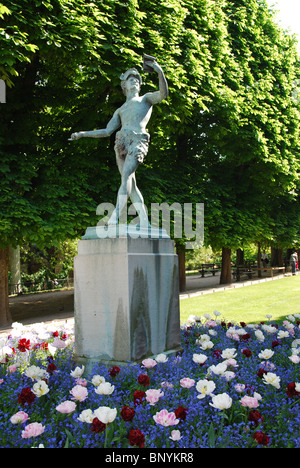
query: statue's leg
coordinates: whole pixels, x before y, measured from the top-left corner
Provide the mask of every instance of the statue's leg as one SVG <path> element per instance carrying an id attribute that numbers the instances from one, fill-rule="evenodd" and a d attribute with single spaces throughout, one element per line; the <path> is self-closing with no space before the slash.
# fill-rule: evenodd
<path id="1" fill-rule="evenodd" d="M 136 137 L 131 133 L 125 135 L 120 132 L 116 139 L 115 147 L 117 164 L 121 175 L 121 184 L 118 192 L 116 209 L 114 211 L 107 224 L 117 224 L 121 213 L 123 209 L 126 206 L 129 196 L 139 215 L 141 225 L 145 226 L 149 226 L 149 223 L 142 195 L 138 188 L 136 183 L 135 172 L 138 166 L 143 160 L 148 150 L 149 140 L 149 136 L 147 135 Z"/>
<path id="2" fill-rule="evenodd" d="M 149 227 L 150 225 L 142 194 L 141 193 L 137 186 L 135 174 L 134 174 L 132 179 L 132 183 L 130 195 L 130 198 L 139 216 L 140 220 L 140 225 L 144 227 Z M 140 136 L 136 139 L 135 144 L 130 146 L 130 156 L 136 160 L 137 164 L 142 163 L 148 151 L 149 141 L 149 135 L 143 135 L 142 137 Z"/>
<path id="3" fill-rule="evenodd" d="M 119 218 L 119 209 L 118 205 L 119 195 L 120 190 L 119 188 L 117 199 L 117 206 L 114 210 L 109 219 L 107 223 L 109 225 L 114 225 L 118 224 Z M 123 168 L 125 160 L 125 159 L 120 157 L 118 153 L 118 151 L 116 151 L 116 160 L 119 171 L 122 177 Z"/>
<path id="4" fill-rule="evenodd" d="M 140 220 L 140 225 L 144 227 L 149 227 L 150 225 L 147 213 L 145 208 L 143 196 L 137 186 L 135 174 L 134 173 L 132 180 L 132 185 L 131 189 L 130 198 L 139 216 Z"/>
<path id="5" fill-rule="evenodd" d="M 120 187 L 118 191 L 116 207 L 111 216 L 108 222 L 108 225 L 113 224 L 117 224 L 122 210 L 126 207 L 127 201 L 132 191 L 133 182 L 134 176 L 135 171 L 139 163 L 135 158 L 128 154 L 123 162 L 118 161 L 118 165 L 121 175 L 121 183 Z"/>

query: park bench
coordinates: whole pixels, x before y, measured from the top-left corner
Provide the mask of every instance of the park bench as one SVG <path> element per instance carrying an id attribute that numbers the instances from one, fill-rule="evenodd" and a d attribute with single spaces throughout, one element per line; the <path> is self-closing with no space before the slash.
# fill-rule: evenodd
<path id="1" fill-rule="evenodd" d="M 283 275 L 285 272 L 285 267 L 259 267 L 261 268 L 256 268 L 257 271 L 270 271 L 270 275 L 273 279 L 273 272 L 277 270 L 282 270 Z"/>
<path id="2" fill-rule="evenodd" d="M 214 264 L 202 264 L 200 270 L 199 268 L 199 273 L 200 271 L 202 277 L 205 277 L 205 273 L 212 273 L 213 276 L 215 276 L 216 272 L 219 272 L 220 270 L 219 266 Z"/>
<path id="3" fill-rule="evenodd" d="M 232 270 L 233 277 L 238 281 L 243 277 L 247 277 L 248 279 L 252 279 L 254 274 L 257 272 L 257 268 L 253 268 L 250 263 L 249 265 L 238 265 L 237 264 L 236 269 Z"/>

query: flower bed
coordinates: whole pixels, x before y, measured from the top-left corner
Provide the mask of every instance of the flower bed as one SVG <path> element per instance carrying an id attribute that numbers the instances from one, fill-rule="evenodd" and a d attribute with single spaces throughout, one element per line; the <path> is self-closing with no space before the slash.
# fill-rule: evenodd
<path id="1" fill-rule="evenodd" d="M 191 319 L 182 329 L 182 355 L 167 358 L 163 353 L 154 359 L 145 359 L 142 364 L 108 368 L 98 365 L 91 376 L 85 379 L 82 368 L 76 367 L 73 361 L 73 326 L 67 323 L 37 324 L 31 328 L 15 323 L 10 337 L 0 339 L 0 447 L 43 447 L 48 448 L 71 447 L 87 448 L 100 447 L 180 448 L 249 447 L 300 447 L 300 377 L 299 373 L 300 339 L 299 316 L 290 316 L 280 324 L 272 324 L 270 320 L 260 325 L 222 323 L 216 311 L 214 318 Z"/>

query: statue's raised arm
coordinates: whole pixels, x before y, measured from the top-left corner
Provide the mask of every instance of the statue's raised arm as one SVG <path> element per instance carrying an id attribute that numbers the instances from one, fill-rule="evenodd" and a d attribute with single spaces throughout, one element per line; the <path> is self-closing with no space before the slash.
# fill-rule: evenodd
<path id="1" fill-rule="evenodd" d="M 165 76 L 163 71 L 161 67 L 157 62 L 155 58 L 144 54 L 144 71 L 155 71 L 158 73 L 159 81 L 159 91 L 151 93 L 147 93 L 147 99 L 152 103 L 150 104 L 155 104 L 160 102 L 168 97 L 169 92 L 168 91 L 168 84 Z"/>

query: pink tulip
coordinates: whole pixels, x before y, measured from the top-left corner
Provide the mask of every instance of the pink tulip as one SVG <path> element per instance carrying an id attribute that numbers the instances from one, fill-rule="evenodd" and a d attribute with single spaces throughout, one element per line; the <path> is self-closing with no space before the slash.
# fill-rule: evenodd
<path id="1" fill-rule="evenodd" d="M 88 394 L 88 390 L 84 387 L 80 385 L 75 385 L 70 392 L 74 400 L 82 402 L 83 401 L 87 398 Z"/>
<path id="2" fill-rule="evenodd" d="M 209 328 L 212 328 L 217 326 L 219 324 L 214 320 L 210 320 L 206 322 L 205 326 Z"/>
<path id="3" fill-rule="evenodd" d="M 184 388 L 190 388 L 195 385 L 195 380 L 188 378 L 184 378 L 180 380 L 180 385 Z"/>
<path id="4" fill-rule="evenodd" d="M 169 438 L 174 441 L 177 441 L 181 439 L 181 435 L 179 430 L 174 430 L 171 432 L 171 436 Z"/>
<path id="5" fill-rule="evenodd" d="M 297 355 L 293 355 L 289 357 L 290 361 L 294 363 L 294 364 L 298 364 L 300 361 L 300 357 Z"/>
<path id="6" fill-rule="evenodd" d="M 246 394 L 241 400 L 241 405 L 244 407 L 253 408 L 257 408 L 259 406 L 259 402 L 258 402 L 257 398 L 248 396 Z"/>
<path id="7" fill-rule="evenodd" d="M 165 393 L 160 390 L 150 389 L 146 391 L 146 401 L 150 403 L 150 405 L 152 405 L 156 404 L 159 400 L 159 398 L 163 396 L 164 394 Z"/>
<path id="8" fill-rule="evenodd" d="M 28 438 L 35 437 L 40 435 L 44 432 L 45 428 L 41 423 L 32 423 L 28 425 L 27 425 L 21 434 L 22 438 Z"/>
<path id="9" fill-rule="evenodd" d="M 170 412 L 170 413 L 166 410 L 164 409 L 154 415 L 153 418 L 156 423 L 161 425 L 165 427 L 177 425 L 179 423 L 179 419 L 176 419 L 176 416 L 174 412 Z"/>
<path id="10" fill-rule="evenodd" d="M 142 361 L 142 365 L 148 369 L 150 369 L 157 365 L 157 362 L 153 359 L 149 358 L 147 359 L 146 359 Z"/>
<path id="11" fill-rule="evenodd" d="M 67 345 L 66 341 L 62 340 L 59 338 L 55 338 L 52 344 L 52 346 L 58 349 L 64 349 Z"/>
<path id="12" fill-rule="evenodd" d="M 72 412 L 76 409 L 76 405 L 75 402 L 68 400 L 66 400 L 56 407 L 56 410 L 61 413 L 64 414 L 68 414 Z"/>
<path id="13" fill-rule="evenodd" d="M 22 411 L 20 411 L 16 413 L 10 418 L 10 422 L 13 424 L 21 424 L 28 420 L 28 414 Z"/>

